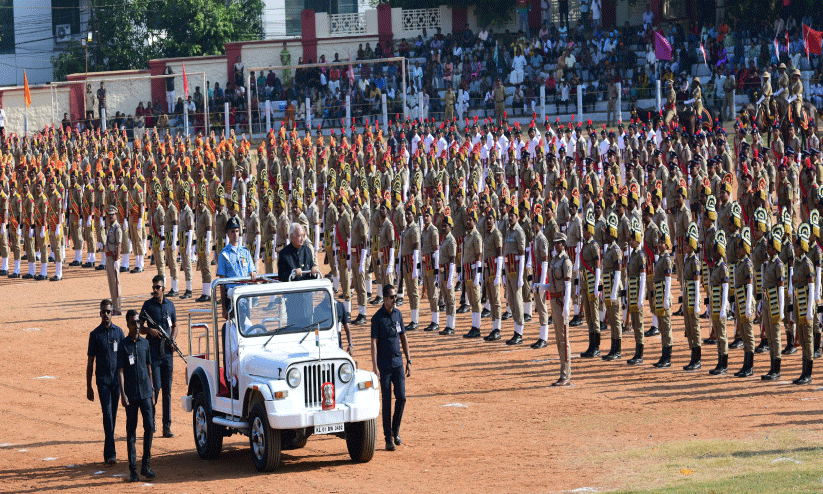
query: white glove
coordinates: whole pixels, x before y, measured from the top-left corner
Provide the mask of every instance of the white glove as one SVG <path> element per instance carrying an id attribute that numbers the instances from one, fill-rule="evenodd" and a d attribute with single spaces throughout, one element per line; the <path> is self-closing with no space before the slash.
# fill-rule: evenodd
<path id="1" fill-rule="evenodd" d="M 173 251 L 175 247 L 177 242 L 178 234 L 178 225 L 174 224 L 172 228 L 172 244 L 170 247 Z"/>
<path id="2" fill-rule="evenodd" d="M 450 263 L 449 265 L 449 269 L 447 281 L 446 285 L 448 289 L 452 289 L 454 288 L 454 284 L 456 267 L 454 263 Z"/>
<path id="3" fill-rule="evenodd" d="M 34 231 L 32 227 L 30 227 L 29 230 L 29 238 L 33 238 L 34 236 Z"/>
<path id="4" fill-rule="evenodd" d="M 574 272 L 579 272 L 580 260 L 581 253 L 582 249 L 582 242 L 578 242 L 576 248 L 573 269 Z"/>
<path id="5" fill-rule="evenodd" d="M 530 268 L 533 266 L 532 261 L 532 255 L 531 257 L 532 248 L 530 245 L 526 250 L 526 268 Z"/>
<path id="6" fill-rule="evenodd" d="M 813 322 L 814 318 L 816 304 L 813 294 L 815 291 L 815 286 L 814 282 L 809 284 L 809 300 L 807 304 L 807 309 L 806 320 L 807 324 L 811 324 Z"/>
<path id="7" fill-rule="evenodd" d="M 700 305 L 701 301 L 700 292 L 700 282 L 698 281 L 692 281 L 693 284 L 694 282 L 695 288 L 695 308 L 694 306 L 695 313 L 699 313 L 700 311 Z"/>
<path id="8" fill-rule="evenodd" d="M 772 96 L 777 97 L 785 91 L 785 88 L 782 88 L 782 87 Z M 761 96 L 761 102 L 764 98 L 764 96 Z M 758 104 L 760 103 L 759 101 Z"/>
<path id="9" fill-rule="evenodd" d="M 751 321 L 754 317 L 754 306 L 753 302 L 754 298 L 753 291 L 753 284 L 749 282 L 746 286 L 746 305 L 745 310 L 747 319 Z"/>
<path id="10" fill-rule="evenodd" d="M 761 96 L 757 102 L 756 105 L 760 105 L 763 101 L 765 98 L 765 96 Z M 775 96 L 779 95 L 780 93 L 779 91 Z"/>
<path id="11" fill-rule="evenodd" d="M 610 297 L 611 302 L 613 303 L 617 302 L 618 298 L 618 287 L 620 283 L 621 279 L 621 273 L 619 270 L 614 273 L 614 280 Z"/>
<path id="12" fill-rule="evenodd" d="M 22 237 L 22 234 L 21 229 L 18 225 L 17 230 L 17 234 L 18 238 Z"/>
<path id="13" fill-rule="evenodd" d="M 92 218 L 90 214 L 87 219 L 86 225 L 87 227 L 91 227 L 92 225 Z"/>
<path id="14" fill-rule="evenodd" d="M 521 288 L 523 285 L 523 277 L 525 260 L 525 256 L 521 255 L 517 256 L 518 264 L 518 288 Z"/>
<path id="15" fill-rule="evenodd" d="M 100 218 L 100 226 L 101 228 L 105 228 L 105 222 L 104 218 Z"/>
<path id="16" fill-rule="evenodd" d="M 389 257 L 386 275 L 389 275 L 393 270 L 394 272 L 394 258 L 395 250 L 394 248 L 390 248 L 389 253 Z"/>
<path id="17" fill-rule="evenodd" d="M 797 97 L 798 96 L 794 95 L 788 99 L 787 102 L 790 103 L 794 102 L 797 98 Z"/>
<path id="18" fill-rule="evenodd" d="M 480 285 L 482 281 L 482 263 L 483 262 L 479 261 L 475 264 L 476 272 L 474 278 L 474 284 L 476 285 Z"/>
<path id="19" fill-rule="evenodd" d="M 684 105 L 694 104 L 693 103 L 695 102 L 695 98 L 694 98 L 684 101 Z"/>
<path id="20" fill-rule="evenodd" d="M 821 273 L 823 270 L 820 266 L 816 268 L 815 282 L 815 286 L 816 290 L 815 295 L 815 301 L 816 303 L 821 301 L 821 289 L 823 286 L 821 283 Z M 19 237 L 19 232 L 18 235 Z"/>
<path id="21" fill-rule="evenodd" d="M 193 242 L 194 230 L 188 230 L 186 233 L 186 252 L 190 254 L 191 250 L 192 242 Z M 255 259 L 259 258 L 259 246 L 258 248 L 258 254 Z M 258 236 L 259 238 L 259 233 Z M 259 245 L 259 240 L 258 243 Z"/>
<path id="22" fill-rule="evenodd" d="M 0 224 L 0 234 L 1 234 L 5 235 L 7 230 L 6 225 L 4 222 L 1 226 Z"/>
<path id="23" fill-rule="evenodd" d="M 572 285 L 571 281 L 565 281 L 565 295 L 563 308 L 562 315 L 564 324 L 569 320 L 571 300 L 571 289 Z"/>
<path id="24" fill-rule="evenodd" d="M 56 238 L 60 236 L 60 233 L 61 225 L 58 224 L 55 228 L 54 234 Z"/>
<path id="25" fill-rule="evenodd" d="M 727 315 L 728 305 L 728 297 L 729 283 L 723 283 L 721 293 L 721 304 L 719 316 L 721 321 L 725 321 Z"/>
<path id="26" fill-rule="evenodd" d="M 101 251 L 103 247 L 103 244 L 99 242 L 96 245 L 96 250 Z"/>
<path id="27" fill-rule="evenodd" d="M 139 230 L 143 228 L 143 218 L 141 215 L 138 220 L 137 227 L 138 231 Z"/>
<path id="28" fill-rule="evenodd" d="M 548 265 L 549 265 L 548 261 L 542 261 L 541 264 L 541 279 L 537 282 L 543 283 L 547 283 L 548 273 Z"/>
<path id="29" fill-rule="evenodd" d="M 594 290 L 595 296 L 599 297 L 601 295 L 601 291 L 599 287 L 601 283 L 602 276 L 602 272 L 600 267 L 599 267 L 595 269 L 595 273 Z"/>
<path id="30" fill-rule="evenodd" d="M 778 296 L 779 314 L 782 315 L 784 311 L 784 297 L 785 299 L 784 287 L 778 287 Z"/>
<path id="31" fill-rule="evenodd" d="M 665 286 L 663 298 L 663 308 L 666 310 L 670 309 L 671 303 L 671 276 L 667 276 L 665 279 Z"/>
<path id="32" fill-rule="evenodd" d="M 418 263 L 420 263 L 420 249 L 414 250 L 412 258 L 413 265 L 412 268 L 412 279 L 416 281 L 419 277 Z"/>
<path id="33" fill-rule="evenodd" d="M 44 238 L 45 236 L 46 231 L 46 227 L 44 225 L 42 228 L 41 226 L 40 236 L 39 234 L 40 238 Z"/>
<path id="34" fill-rule="evenodd" d="M 361 255 L 360 263 L 359 268 L 359 273 L 364 275 L 365 271 L 365 265 L 366 261 L 367 253 L 366 249 L 361 249 L 360 255 Z"/>
<path id="35" fill-rule="evenodd" d="M 503 258 L 504 257 L 500 256 L 496 258 L 496 275 L 494 279 L 494 286 L 498 286 L 501 285 L 502 281 L 503 262 Z"/>
<path id="36" fill-rule="evenodd" d="M 639 312 L 642 314 L 643 310 L 645 294 L 646 278 L 646 273 L 641 271 L 640 277 L 638 297 L 638 304 L 637 302 Z"/>
<path id="37" fill-rule="evenodd" d="M 255 262 L 259 261 L 260 257 L 261 241 L 261 234 L 258 233 L 255 238 L 255 249 L 254 260 Z M 190 238 L 191 236 L 191 230 L 190 232 Z M 190 241 L 189 239 L 189 243 L 190 245 Z"/>
<path id="38" fill-rule="evenodd" d="M 206 238 L 205 251 L 204 256 L 208 256 L 211 249 L 212 237 L 212 233 L 210 230 L 206 232 Z"/>

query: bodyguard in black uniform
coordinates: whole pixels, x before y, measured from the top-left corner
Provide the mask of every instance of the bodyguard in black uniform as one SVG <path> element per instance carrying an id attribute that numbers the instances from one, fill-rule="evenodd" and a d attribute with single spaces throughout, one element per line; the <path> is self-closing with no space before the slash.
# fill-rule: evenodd
<path id="1" fill-rule="evenodd" d="M 142 415 L 144 433 L 143 440 L 143 450 L 141 474 L 148 479 L 156 478 L 150 467 L 151 449 L 153 434 L 155 429 L 154 414 L 154 406 L 156 399 L 152 384 L 152 360 L 148 341 L 140 336 L 138 330 L 139 319 L 135 310 L 128 310 L 126 317 L 129 333 L 121 340 L 117 355 L 121 400 L 127 415 L 126 427 L 130 476 L 130 481 L 136 483 L 139 479 L 136 468 L 136 431 L 138 410 Z"/>
<path id="2" fill-rule="evenodd" d="M 144 302 L 139 316 L 140 324 L 140 333 L 146 336 L 151 352 L 153 384 L 154 392 L 157 396 L 162 390 L 163 412 L 162 422 L 163 426 L 163 437 L 168 438 L 175 436 L 170 430 L 171 420 L 170 415 L 174 349 L 169 343 L 162 340 L 160 331 L 155 328 L 155 324 L 160 326 L 174 341 L 177 335 L 176 314 L 175 306 L 171 300 L 164 296 L 164 275 L 156 275 L 152 280 L 152 289 L 153 297 Z"/>
<path id="3" fill-rule="evenodd" d="M 406 400 L 405 393 L 405 377 L 410 377 L 410 368 L 411 362 L 408 344 L 401 313 L 395 306 L 397 291 L 392 284 L 383 285 L 383 305 L 373 316 L 371 322 L 371 352 L 374 371 L 379 375 L 382 399 L 382 412 L 383 428 L 387 450 L 394 451 L 396 446 L 401 444 L 399 429 Z M 392 386 L 394 387 L 395 409 L 393 417 L 391 411 L 391 398 Z M 406 358 L 405 376 L 403 370 L 403 362 L 400 347 L 401 342 Z"/>
<path id="4" fill-rule="evenodd" d="M 105 439 L 104 448 L 104 458 L 105 462 L 112 465 L 116 463 L 116 456 L 114 434 L 120 389 L 117 374 L 117 355 L 120 342 L 124 335 L 122 329 L 112 323 L 113 305 L 111 299 L 103 299 L 100 304 L 101 324 L 90 333 L 87 355 L 88 359 L 86 376 L 87 380 L 87 397 L 89 401 L 94 401 L 94 393 L 91 382 L 93 369 L 95 374 L 99 400 L 102 408 Z M 94 367 L 96 359 L 96 370 Z"/>

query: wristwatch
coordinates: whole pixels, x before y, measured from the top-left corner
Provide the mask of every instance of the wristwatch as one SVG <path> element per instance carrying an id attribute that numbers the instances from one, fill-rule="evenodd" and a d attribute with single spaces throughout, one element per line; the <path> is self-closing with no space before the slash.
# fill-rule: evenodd
<path id="1" fill-rule="evenodd" d="M 411 359 L 407 359 L 407 364 L 410 364 L 408 365 L 412 364 L 412 360 Z"/>

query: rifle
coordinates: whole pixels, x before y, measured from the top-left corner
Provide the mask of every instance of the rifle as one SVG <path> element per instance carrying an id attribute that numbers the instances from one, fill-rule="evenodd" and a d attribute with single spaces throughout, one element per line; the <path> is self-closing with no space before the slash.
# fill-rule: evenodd
<path id="1" fill-rule="evenodd" d="M 187 363 L 187 359 L 183 354 L 176 343 L 163 328 L 158 325 L 145 310 L 141 310 L 141 316 L 145 318 L 146 321 L 160 333 L 161 344 L 166 343 L 173 348 L 182 359 Z"/>

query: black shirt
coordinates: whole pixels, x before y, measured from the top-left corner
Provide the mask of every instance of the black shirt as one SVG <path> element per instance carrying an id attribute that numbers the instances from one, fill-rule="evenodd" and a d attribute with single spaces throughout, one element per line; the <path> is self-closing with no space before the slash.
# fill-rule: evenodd
<path id="1" fill-rule="evenodd" d="M 288 282 L 291 274 L 294 269 L 299 268 L 304 272 L 304 276 L 309 274 L 312 267 L 314 267 L 314 262 L 312 254 L 309 248 L 304 244 L 298 250 L 290 243 L 282 248 L 278 256 L 278 277 L 281 282 Z"/>
<path id="2" fill-rule="evenodd" d="M 151 366 L 151 358 L 148 340 L 139 336 L 136 341 L 126 335 L 119 344 L 117 364 L 118 369 L 123 369 L 124 381 L 124 392 L 129 401 L 132 402 L 153 397 L 153 386 L 149 377 L 147 366 Z"/>
<path id="3" fill-rule="evenodd" d="M 154 324 L 149 323 L 146 314 L 171 337 L 171 326 L 176 323 L 176 313 L 174 304 L 168 297 L 164 297 L 162 305 L 153 297 L 143 303 L 139 317 L 141 321 L 146 321 L 149 327 L 154 327 Z M 151 355 L 154 360 L 158 360 L 167 355 L 172 355 L 174 350 L 168 343 L 161 345 L 161 339 L 151 336 L 147 337 L 151 351 Z"/>
<path id="4" fill-rule="evenodd" d="M 108 328 L 102 324 L 90 332 L 87 356 L 95 357 L 95 367 L 96 385 L 101 386 L 115 385 L 119 384 L 116 374 L 117 370 L 117 351 L 120 341 L 124 335 L 122 329 L 112 323 Z"/>
<path id="5" fill-rule="evenodd" d="M 404 333 L 405 331 L 401 312 L 396 308 L 390 313 L 382 306 L 371 319 L 371 338 L 377 340 L 377 353 L 376 357 L 378 368 L 381 372 L 404 366 L 401 352 L 399 335 Z"/>

